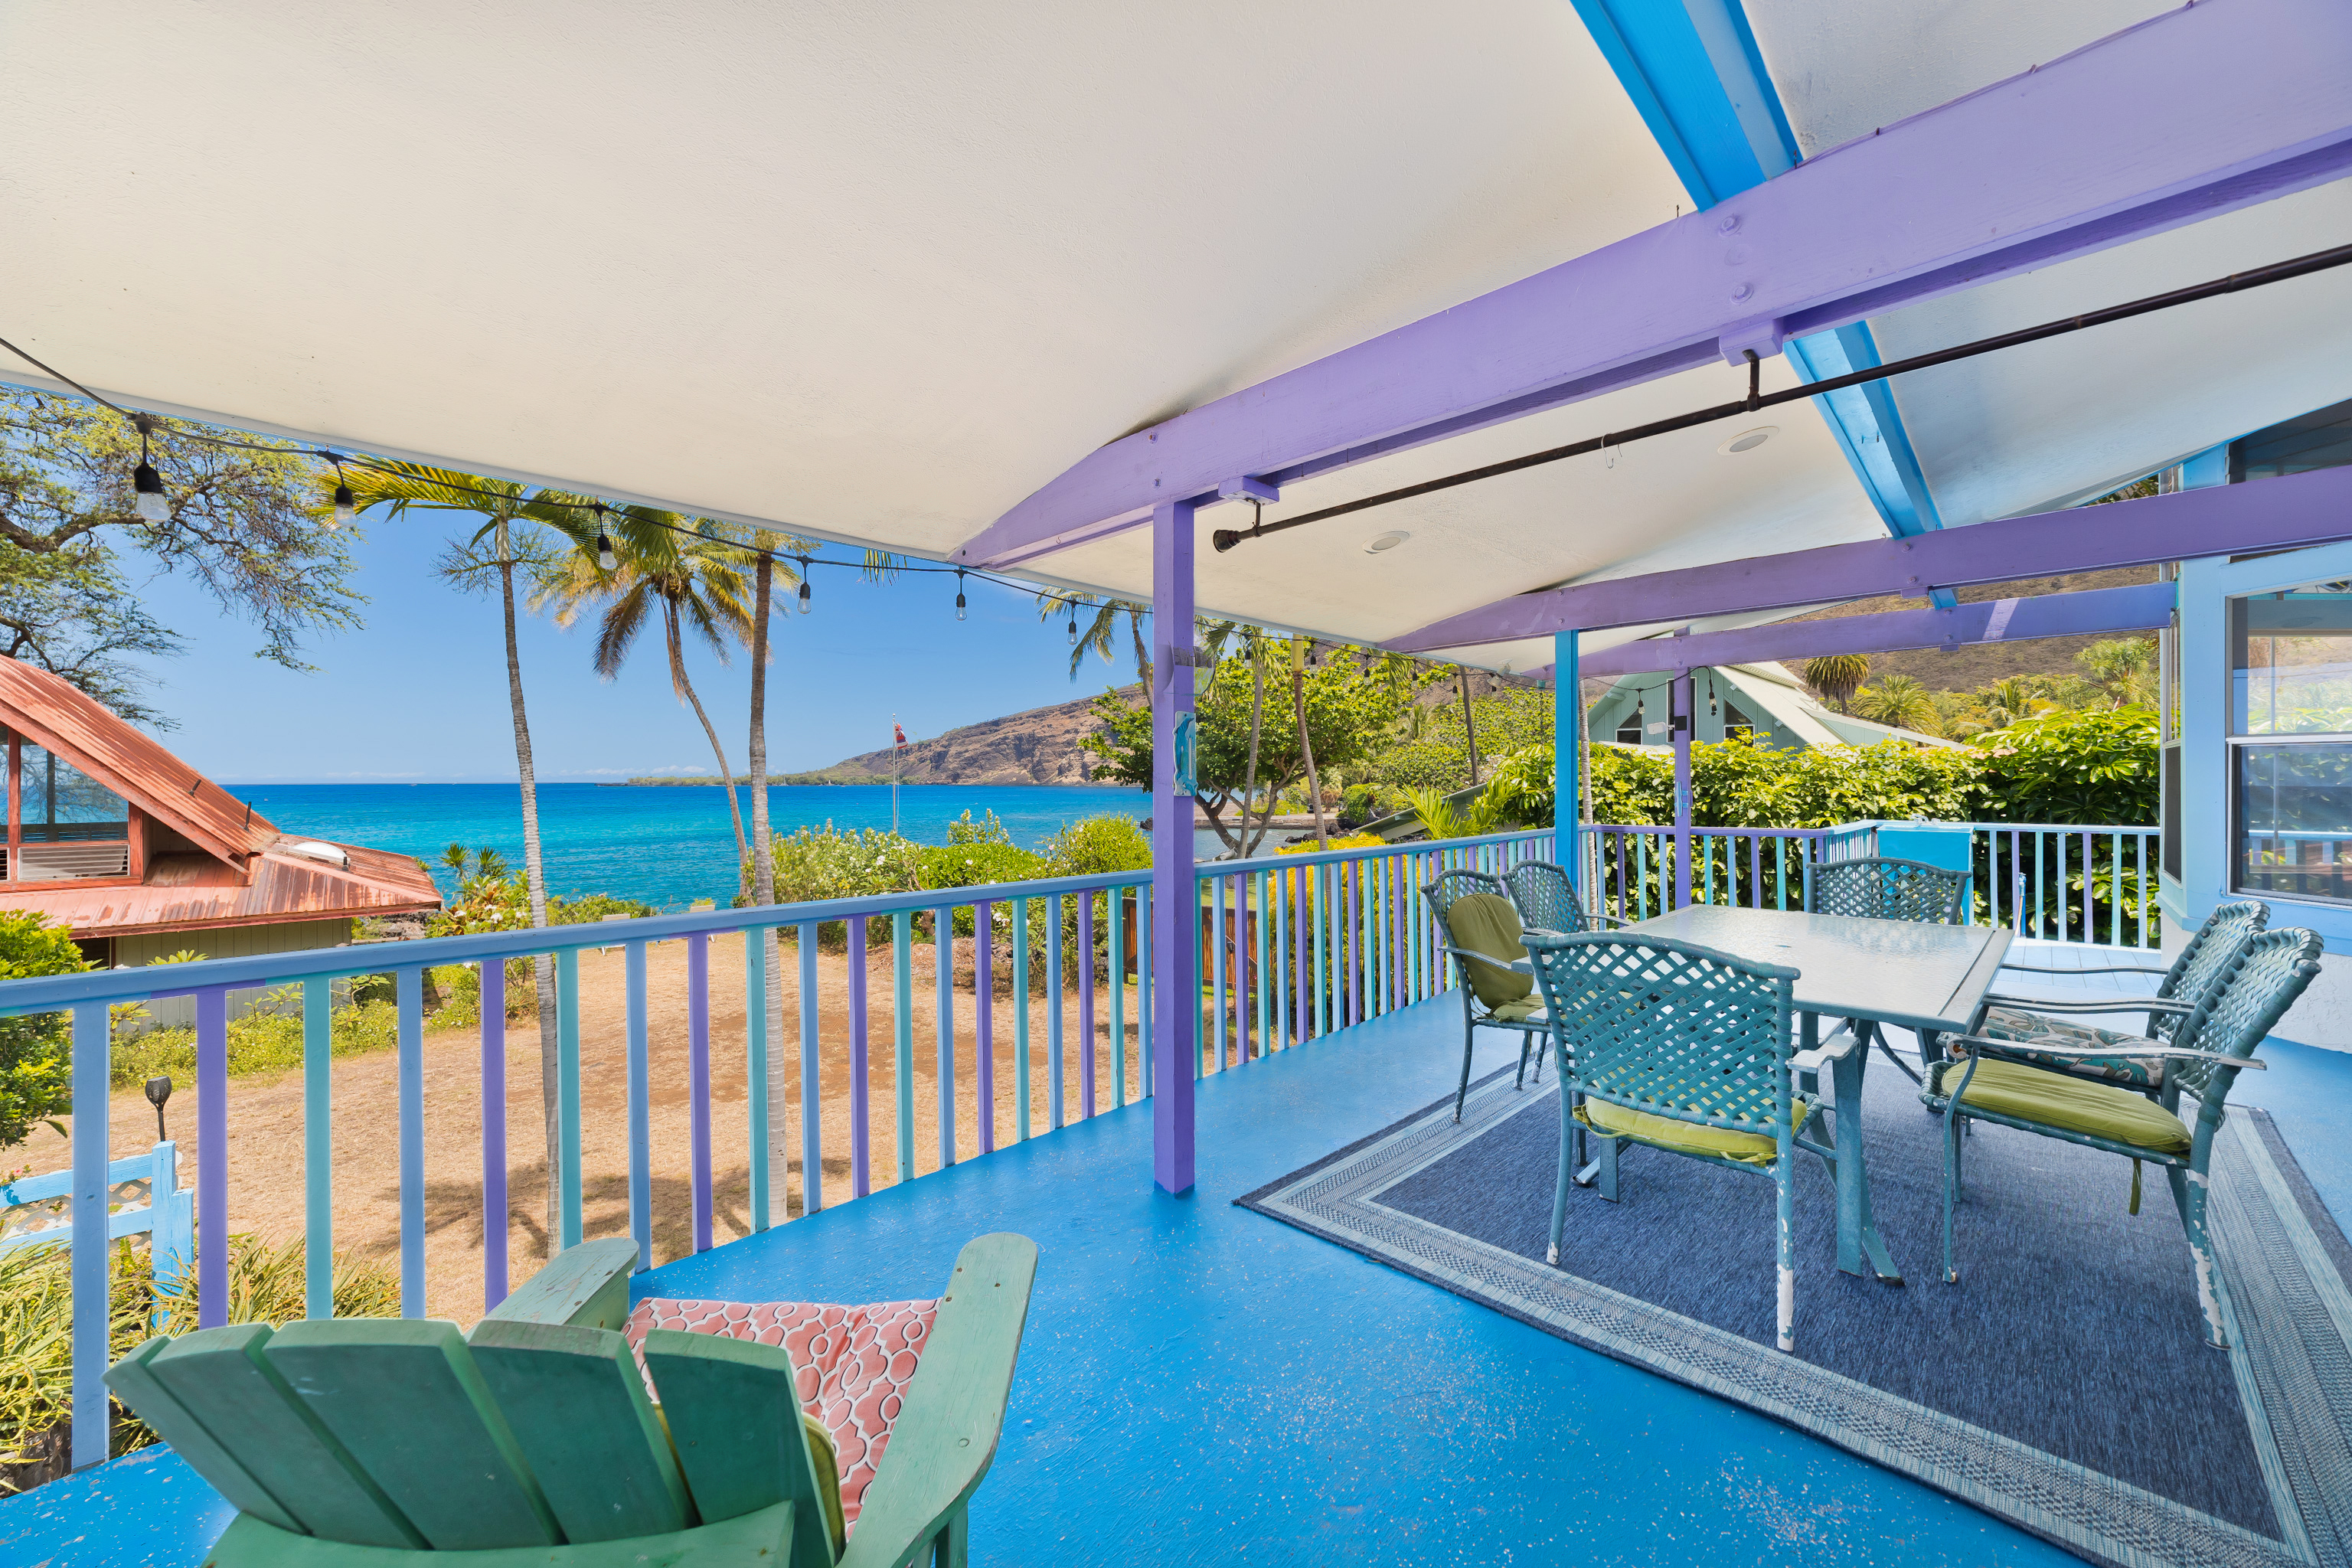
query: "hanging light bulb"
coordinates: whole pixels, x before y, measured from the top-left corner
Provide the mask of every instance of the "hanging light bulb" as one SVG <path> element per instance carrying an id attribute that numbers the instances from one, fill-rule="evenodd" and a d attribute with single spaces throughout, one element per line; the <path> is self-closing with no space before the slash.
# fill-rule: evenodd
<path id="1" fill-rule="evenodd" d="M 135 510 L 143 520 L 159 523 L 168 521 L 171 516 L 170 504 L 159 474 L 149 460 L 148 441 L 149 423 L 144 416 L 139 417 L 138 425 L 142 437 L 142 456 L 133 472 Z"/>
<path id="2" fill-rule="evenodd" d="M 963 587 L 963 571 L 958 570 L 958 590 L 955 600 L 955 610 L 956 617 L 960 622 L 967 620 L 967 601 Z"/>
<path id="3" fill-rule="evenodd" d="M 617 560 L 608 535 L 600 530 L 596 541 L 596 558 L 599 568 L 608 573 L 616 570 Z"/>
<path id="4" fill-rule="evenodd" d="M 811 612 L 812 587 L 808 574 L 809 562 L 806 557 L 800 558 L 801 580 L 797 594 L 800 613 L 805 615 Z"/>
<path id="5" fill-rule="evenodd" d="M 1075 605 L 1070 606 L 1070 615 L 1066 629 L 1068 645 L 1076 647 L 1078 636 L 1075 614 Z"/>
<path id="6" fill-rule="evenodd" d="M 1709 680 L 1709 717 L 1713 718 L 1717 716 L 1717 700 L 1711 675 Z"/>
<path id="7" fill-rule="evenodd" d="M 336 467 L 337 482 L 332 495 L 332 514 L 330 527 L 338 529 L 352 522 L 355 519 L 356 508 L 353 496 L 339 463 Z"/>

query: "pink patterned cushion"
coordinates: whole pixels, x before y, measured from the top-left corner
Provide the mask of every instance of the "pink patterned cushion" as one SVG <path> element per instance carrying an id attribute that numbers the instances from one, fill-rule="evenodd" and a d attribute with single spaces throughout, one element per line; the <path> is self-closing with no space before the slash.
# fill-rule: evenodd
<path id="1" fill-rule="evenodd" d="M 835 1451 L 845 1534 L 854 1531 L 863 1497 L 880 1463 L 936 1315 L 936 1300 L 891 1301 L 856 1306 L 798 1302 L 742 1303 L 650 1298 L 638 1302 L 624 1331 L 641 1360 L 644 1337 L 651 1328 L 711 1333 L 784 1347 L 793 1361 L 796 1391 L 805 1410 L 818 1418 L 831 1436 Z"/>

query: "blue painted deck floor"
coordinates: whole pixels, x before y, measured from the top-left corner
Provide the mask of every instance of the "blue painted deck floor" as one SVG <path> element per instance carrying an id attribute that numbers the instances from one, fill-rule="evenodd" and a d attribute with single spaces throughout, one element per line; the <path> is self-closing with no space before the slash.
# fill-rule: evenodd
<path id="1" fill-rule="evenodd" d="M 935 1295 L 959 1246 L 976 1233 L 1011 1228 L 1035 1237 L 1044 1256 L 1003 1444 L 974 1505 L 974 1562 L 986 1564 L 1201 1563 L 2058 1564 L 2078 1561 L 1950 1500 L 1773 1422 L 1558 1340 L 1232 1204 L 1232 1199 L 1451 1092 L 1460 1050 L 1459 1005 L 1449 997 L 1201 1083 L 1199 1188 L 1179 1200 L 1152 1188 L 1148 1101 L 660 1270 L 640 1281 L 641 1295 L 857 1300 Z M 170 1455 L 135 1457 L 0 1506 L 6 1563 L 192 1567 L 226 1521 L 219 1502 Z M 2352 1104 L 2352 1057 L 2283 1046 L 2278 1099 Z M 2341 1122 L 2294 1119 L 2280 1107 L 2282 1131 L 2342 1136 Z M 2311 1173 L 2340 1217 L 2352 1195 L 2315 1163 Z M 1481 1044 L 1478 1072 L 1505 1065 L 1512 1045 Z"/>

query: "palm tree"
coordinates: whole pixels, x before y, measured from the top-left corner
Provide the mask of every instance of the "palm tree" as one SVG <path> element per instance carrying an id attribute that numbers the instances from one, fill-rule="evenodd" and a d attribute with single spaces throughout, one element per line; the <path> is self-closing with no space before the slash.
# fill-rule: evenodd
<path id="1" fill-rule="evenodd" d="M 2014 676 L 1995 680 L 1981 689 L 1981 705 L 1986 731 L 1998 730 L 2056 706 L 2042 691 L 2042 683 L 2028 676 Z"/>
<path id="2" fill-rule="evenodd" d="M 1078 611 L 1090 611 L 1088 622 L 1073 636 L 1070 657 L 1070 676 L 1075 680 L 1087 651 L 1093 649 L 1107 663 L 1115 661 L 1114 646 L 1118 621 L 1125 618 L 1139 677 L 1147 692 L 1150 689 L 1151 664 L 1141 625 L 1151 610 L 1149 603 L 1116 597 L 1101 599 L 1090 595 L 1055 590 L 1037 594 L 1040 620 L 1049 622 L 1066 613 L 1069 626 L 1076 626 Z"/>
<path id="3" fill-rule="evenodd" d="M 1817 658 L 1808 661 L 1804 668 L 1805 681 L 1842 711 L 1846 711 L 1854 693 L 1868 679 L 1870 665 L 1866 655 L 1841 655 Z"/>
<path id="4" fill-rule="evenodd" d="M 415 464 L 390 462 L 350 467 L 345 475 L 359 508 L 383 504 L 395 520 L 413 510 L 461 511 L 481 516 L 486 523 L 464 543 L 452 542 L 437 564 L 443 577 L 467 591 L 485 591 L 494 580 L 502 602 L 509 698 L 517 752 L 529 913 L 535 930 L 549 926 L 532 750 L 520 668 L 515 592 L 516 567 L 537 568 L 550 559 L 541 531 L 531 526 L 530 500 L 523 485 Z M 537 1012 L 541 1037 L 543 1114 L 549 1172 L 546 1234 L 551 1255 L 561 1233 L 559 1166 L 561 1151 L 558 1025 L 552 958 L 543 953 L 534 959 Z"/>
<path id="5" fill-rule="evenodd" d="M 1307 776 L 1307 793 L 1320 850 L 1329 847 L 1307 718 L 1303 691 L 1306 668 L 1312 658 L 1312 639 L 1299 638 L 1291 641 L 1291 668 L 1295 718 Z"/>
<path id="6" fill-rule="evenodd" d="M 1929 691 L 1917 679 L 1902 674 L 1889 674 L 1874 686 L 1864 688 L 1858 693 L 1860 716 L 1875 722 L 1932 735 L 1940 733 L 1940 717 Z"/>
<path id="7" fill-rule="evenodd" d="M 2112 708 L 2155 703 L 2153 668 L 2156 646 L 2153 638 L 2121 638 L 2097 642 L 2077 653 L 2075 660 L 2088 682 L 2099 691 Z"/>
<path id="8" fill-rule="evenodd" d="M 683 650 L 688 631 L 708 644 L 722 664 L 730 662 L 730 641 L 751 642 L 755 629 L 746 597 L 746 553 L 722 523 L 635 505 L 588 513 L 569 507 L 547 521 L 582 547 L 547 574 L 532 595 L 533 609 L 552 608 L 558 624 L 568 627 L 591 605 L 602 605 L 593 667 L 607 681 L 617 677 L 640 633 L 658 616 L 674 692 L 698 717 L 719 765 L 738 846 L 738 866 L 751 869 L 750 847 L 732 772 L 721 741 L 687 672 Z M 599 563 L 596 538 L 608 536 L 615 563 L 609 571 Z"/>
<path id="9" fill-rule="evenodd" d="M 1244 655 L 1251 660 L 1253 685 L 1250 738 L 1242 797 L 1242 839 L 1239 858 L 1248 859 L 1265 836 L 1275 805 L 1269 799 L 1260 812 L 1258 826 L 1253 835 L 1249 819 L 1251 805 L 1257 793 L 1255 788 L 1261 749 L 1265 692 L 1264 629 L 1228 620 L 1205 620 L 1202 622 L 1202 646 L 1213 660 L 1223 658 L 1226 644 L 1237 635 L 1243 640 Z"/>

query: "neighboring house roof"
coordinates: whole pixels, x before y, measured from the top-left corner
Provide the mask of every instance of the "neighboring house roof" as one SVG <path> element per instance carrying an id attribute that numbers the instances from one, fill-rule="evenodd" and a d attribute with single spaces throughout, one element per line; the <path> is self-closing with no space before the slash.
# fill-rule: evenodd
<path id="1" fill-rule="evenodd" d="M 1886 725 L 1832 711 L 1813 701 L 1801 680 L 1775 661 L 1717 668 L 1717 676 L 1770 713 L 1779 723 L 1815 746 L 1843 743 L 1867 745 L 1890 739 L 1929 747 L 1955 747 L 1958 742 L 1905 728 Z"/>
<path id="2" fill-rule="evenodd" d="M 77 937 L 377 915 L 439 908 L 441 896 L 423 866 L 411 856 L 289 836 L 69 683 L 37 668 L 0 657 L 0 724 L 39 744 L 206 852 L 151 854 L 142 883 L 99 882 L 19 890 L 0 882 L 0 910 L 32 910 L 68 925 Z"/>

